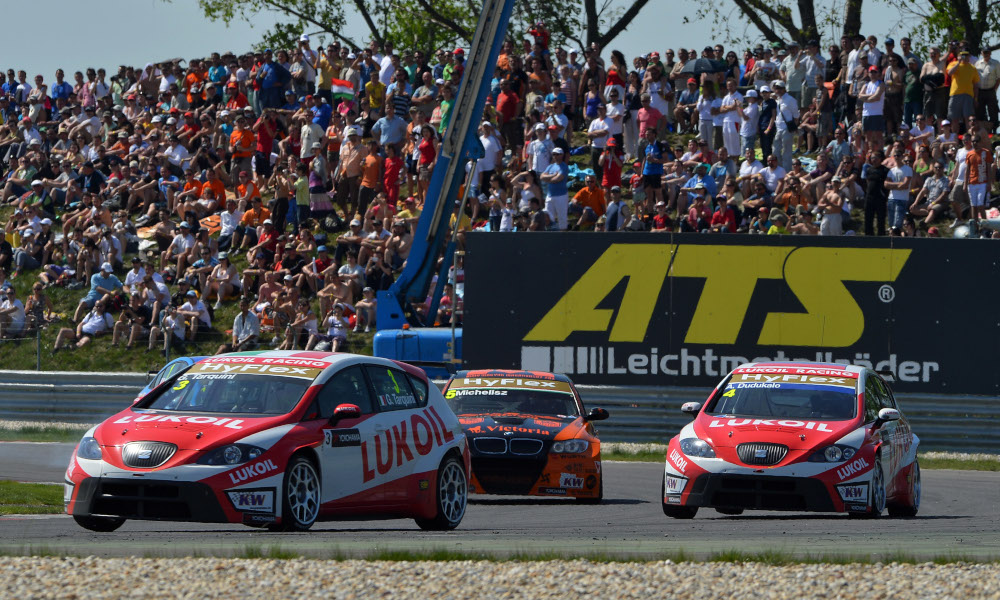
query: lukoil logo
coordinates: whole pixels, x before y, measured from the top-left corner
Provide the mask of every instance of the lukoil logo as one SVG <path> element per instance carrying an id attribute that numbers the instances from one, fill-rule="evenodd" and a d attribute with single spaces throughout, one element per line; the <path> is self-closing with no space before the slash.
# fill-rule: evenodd
<path id="1" fill-rule="evenodd" d="M 759 345 L 777 346 L 848 347 L 859 341 L 865 326 L 864 314 L 844 281 L 894 282 L 912 252 L 908 249 L 744 246 L 715 245 L 612 244 L 525 336 L 523 341 L 562 342 L 576 331 L 608 332 L 607 342 L 644 342 L 660 294 L 669 277 L 705 279 L 704 287 L 683 341 L 687 344 L 734 344 L 742 328 L 758 280 L 783 279 L 806 312 L 799 313 L 768 312 L 756 338 Z M 598 308 L 625 277 L 628 281 L 618 308 Z"/>
<path id="2" fill-rule="evenodd" d="M 233 484 L 237 484 L 244 481 L 248 481 L 276 470 L 277 466 L 269 459 L 267 459 L 229 472 L 229 476 Z"/>
<path id="3" fill-rule="evenodd" d="M 868 462 L 863 458 L 859 458 L 854 461 L 843 466 L 837 469 L 836 473 L 840 481 L 846 479 L 854 475 L 859 474 L 870 466 Z"/>

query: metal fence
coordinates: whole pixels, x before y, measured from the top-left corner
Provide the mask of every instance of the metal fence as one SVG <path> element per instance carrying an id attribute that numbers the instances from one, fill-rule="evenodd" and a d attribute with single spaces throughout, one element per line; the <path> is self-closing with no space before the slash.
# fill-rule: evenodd
<path id="1" fill-rule="evenodd" d="M 127 406 L 149 379 L 146 374 L 63 372 L 0 371 L 0 419 L 10 420 L 95 423 Z M 678 410 L 685 401 L 705 401 L 709 390 L 693 388 L 578 386 L 587 407 L 601 406 L 610 412 L 610 419 L 599 424 L 601 440 L 620 442 L 666 442 L 691 419 Z M 896 399 L 920 438 L 924 449 L 1000 453 L 1000 397 L 899 394 Z"/>

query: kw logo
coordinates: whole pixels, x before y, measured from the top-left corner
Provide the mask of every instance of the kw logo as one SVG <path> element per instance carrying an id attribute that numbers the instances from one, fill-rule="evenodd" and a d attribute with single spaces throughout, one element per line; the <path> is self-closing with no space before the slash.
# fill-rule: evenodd
<path id="1" fill-rule="evenodd" d="M 757 339 L 759 345 L 846 347 L 856 343 L 864 331 L 864 314 L 843 282 L 847 281 L 894 282 L 910 255 L 911 250 L 852 248 L 641 244 L 613 244 L 526 335 L 524 341 L 562 342 L 577 331 L 609 332 L 608 342 L 642 342 L 668 276 L 705 279 L 705 284 L 683 342 L 690 344 L 735 344 L 757 283 L 760 279 L 783 279 L 806 310 L 802 313 L 768 313 Z M 629 278 L 618 310 L 598 307 L 623 278 Z"/>

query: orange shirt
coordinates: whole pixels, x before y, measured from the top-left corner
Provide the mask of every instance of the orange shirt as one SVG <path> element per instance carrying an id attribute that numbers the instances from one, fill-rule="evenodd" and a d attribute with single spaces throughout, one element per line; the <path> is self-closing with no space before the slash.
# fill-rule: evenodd
<path id="1" fill-rule="evenodd" d="M 381 169 L 382 161 L 381 157 L 374 155 L 368 155 L 364 160 L 362 168 L 362 176 L 361 185 L 370 189 L 377 189 L 380 179 L 379 175 Z"/>
<path id="2" fill-rule="evenodd" d="M 975 152 L 969 152 L 966 158 L 966 162 L 968 174 L 968 182 L 971 184 L 978 184 L 987 183 L 988 177 L 988 166 L 992 163 L 993 159 L 991 151 L 977 148 Z"/>
<path id="3" fill-rule="evenodd" d="M 215 194 L 215 199 L 219 200 L 220 202 L 226 198 L 226 194 L 225 185 L 220 178 L 204 182 L 202 189 L 200 193 L 203 194 L 205 189 L 212 189 Z"/>
<path id="4" fill-rule="evenodd" d="M 802 206 L 808 210 L 809 204 L 808 199 L 803 195 L 794 191 L 788 191 L 781 194 L 774 202 L 775 206 L 779 206 L 783 210 L 788 213 L 790 213 L 794 210 L 796 206 Z"/>
<path id="5" fill-rule="evenodd" d="M 246 211 L 241 219 L 241 224 L 251 227 L 257 227 L 263 225 L 263 221 L 271 217 L 270 211 L 266 208 L 262 208 L 258 211 L 251 209 Z"/>
<path id="6" fill-rule="evenodd" d="M 202 193 L 203 183 L 195 179 L 186 182 L 182 191 L 187 192 L 191 190 L 196 190 L 193 198 L 199 198 Z"/>
<path id="7" fill-rule="evenodd" d="M 598 217 L 606 213 L 606 207 L 603 188 L 597 187 L 593 190 L 585 186 L 574 195 L 573 200 L 585 207 L 590 207 Z"/>
<path id="8" fill-rule="evenodd" d="M 249 129 L 240 130 L 235 128 L 230 137 L 230 143 L 233 147 L 233 156 L 237 158 L 244 158 L 252 156 L 255 146 L 255 137 L 253 132 Z"/>
<path id="9" fill-rule="evenodd" d="M 195 98 L 204 99 L 205 95 L 204 89 L 202 86 L 205 78 L 203 74 L 195 73 L 189 73 L 185 78 L 187 93 L 187 100 L 189 104 L 194 102 Z M 196 86 L 200 88 L 194 97 L 191 92 L 192 88 Z"/>
<path id="10" fill-rule="evenodd" d="M 257 198 L 261 198 L 258 188 L 252 181 L 248 181 L 247 185 L 241 184 L 237 186 L 237 197 L 241 198 L 246 197 L 251 200 L 256 197 Z"/>

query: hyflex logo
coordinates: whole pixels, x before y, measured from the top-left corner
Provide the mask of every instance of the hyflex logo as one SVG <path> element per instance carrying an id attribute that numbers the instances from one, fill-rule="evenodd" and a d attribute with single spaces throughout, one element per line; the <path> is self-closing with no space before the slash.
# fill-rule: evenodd
<path id="1" fill-rule="evenodd" d="M 529 342 L 563 342 L 574 332 L 608 332 L 607 342 L 644 342 L 659 298 L 670 277 L 704 279 L 704 286 L 684 338 L 684 344 L 734 344 L 742 329 L 755 288 L 760 280 L 783 280 L 805 310 L 801 312 L 768 312 L 756 337 L 758 345 L 775 346 L 848 347 L 857 342 L 865 330 L 864 313 L 844 282 L 894 282 L 912 251 L 906 249 L 643 244 L 613 244 L 523 338 Z M 611 292 L 627 277 L 627 283 L 618 309 L 600 307 Z"/>

